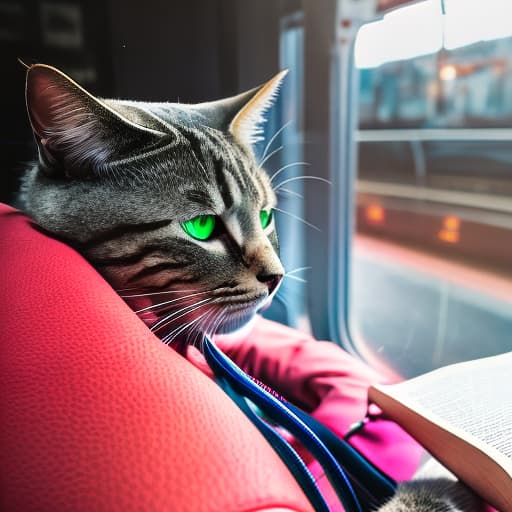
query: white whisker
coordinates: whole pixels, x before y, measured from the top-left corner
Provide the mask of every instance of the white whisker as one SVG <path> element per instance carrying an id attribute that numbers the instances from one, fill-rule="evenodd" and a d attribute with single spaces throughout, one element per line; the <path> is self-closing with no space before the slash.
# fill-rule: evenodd
<path id="1" fill-rule="evenodd" d="M 206 311 L 197 317 L 176 329 L 162 339 L 163 343 L 169 344 L 173 342 L 176 337 L 184 331 L 188 329 L 211 311 Z"/>
<path id="2" fill-rule="evenodd" d="M 150 327 L 153 332 L 162 328 L 162 324 L 167 325 L 171 319 L 175 320 L 182 317 L 191 312 L 195 311 L 196 307 L 200 307 L 200 305 L 208 301 L 214 300 L 210 297 L 202 300 L 198 302 L 184 307 L 168 315 L 162 319 L 152 326 Z"/>
<path id="3" fill-rule="evenodd" d="M 201 321 L 199 326 L 200 332 L 200 334 L 205 335 L 208 333 L 212 318 L 215 318 L 215 314 L 218 310 L 216 308 L 212 308 L 209 312 L 209 314 L 202 320 Z M 197 345 L 200 346 L 200 343 Z"/>
<path id="4" fill-rule="evenodd" d="M 279 194 L 282 192 L 284 192 L 292 196 L 302 199 L 304 199 L 304 197 L 303 195 L 289 189 L 281 187 L 275 191 L 278 195 Z"/>
<path id="5" fill-rule="evenodd" d="M 219 327 L 223 322 L 226 316 L 226 314 L 224 310 L 220 310 L 216 316 L 214 316 L 213 321 L 211 324 L 210 329 L 209 337 L 213 337 L 215 333 Z"/>
<path id="6" fill-rule="evenodd" d="M 214 308 L 212 315 L 207 318 L 203 329 L 204 335 L 211 337 L 213 334 L 214 330 L 214 326 L 221 315 L 222 314 L 222 310 L 215 310 Z"/>
<path id="7" fill-rule="evenodd" d="M 310 270 L 313 268 L 309 266 L 305 266 L 307 267 L 300 267 L 287 272 L 286 273 L 285 275 L 288 275 L 296 273 L 302 271 L 306 270 Z"/>
<path id="8" fill-rule="evenodd" d="M 204 316 L 210 312 L 206 311 L 188 322 L 184 324 L 180 324 L 169 333 L 161 339 L 165 344 L 169 344 L 175 339 L 182 333 L 191 327 L 195 322 L 199 320 Z M 187 337 L 191 334 L 188 332 Z"/>
<path id="9" fill-rule="evenodd" d="M 274 207 L 273 209 L 275 210 L 291 217 L 318 231 L 321 232 L 320 228 L 305 220 L 300 217 L 280 208 Z"/>
<path id="10" fill-rule="evenodd" d="M 273 156 L 281 150 L 283 149 L 283 146 L 280 146 L 267 155 L 258 165 L 260 168 Z"/>
<path id="11" fill-rule="evenodd" d="M 143 297 L 157 295 L 165 294 L 180 293 L 194 292 L 198 290 L 170 290 L 168 291 L 153 292 L 140 294 L 126 295 L 119 295 L 123 298 L 130 298 Z M 122 290 L 115 290 L 118 291 L 124 291 Z M 126 289 L 124 290 L 128 290 L 130 289 Z"/>
<path id="12" fill-rule="evenodd" d="M 316 180 L 332 185 L 332 183 L 328 180 L 324 178 L 316 176 L 306 175 L 305 176 L 301 176 L 289 178 L 285 180 L 280 183 L 275 187 L 274 186 L 274 191 L 278 190 L 284 185 L 291 182 L 303 179 L 309 179 Z"/>
<path id="13" fill-rule="evenodd" d="M 199 292 L 187 295 L 180 297 L 167 301 L 162 302 L 148 306 L 139 310 L 135 311 L 135 313 L 139 314 L 143 312 L 152 310 L 162 306 L 174 303 L 178 301 L 182 301 L 183 300 L 210 292 L 210 290 L 206 290 L 206 291 Z"/>
<path id="14" fill-rule="evenodd" d="M 310 164 L 306 162 L 299 161 L 297 162 L 293 162 L 288 164 L 284 166 L 279 169 L 271 176 L 270 180 L 271 184 L 275 178 L 280 174 L 289 168 L 300 165 L 309 166 Z"/>
<path id="15" fill-rule="evenodd" d="M 274 134 L 266 145 L 262 155 L 262 160 L 266 157 L 267 153 L 275 139 L 279 136 L 280 133 L 290 125 L 292 121 L 291 120 L 287 122 Z M 261 164 L 258 165 L 261 166 Z"/>
<path id="16" fill-rule="evenodd" d="M 307 283 L 308 282 L 304 279 L 293 275 L 286 274 L 282 277 L 292 279 L 299 282 L 303 283 Z"/>

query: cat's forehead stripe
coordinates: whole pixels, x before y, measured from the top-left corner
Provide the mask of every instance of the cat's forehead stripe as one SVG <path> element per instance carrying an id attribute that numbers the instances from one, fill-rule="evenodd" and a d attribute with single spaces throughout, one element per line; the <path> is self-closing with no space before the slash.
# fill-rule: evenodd
<path id="1" fill-rule="evenodd" d="M 183 130 L 186 136 L 192 151 L 205 172 L 213 171 L 212 180 L 208 181 L 207 184 L 209 195 L 217 197 L 219 194 L 224 204 L 224 209 L 230 209 L 235 202 L 234 198 L 238 195 L 234 191 L 230 189 L 225 170 L 225 166 L 218 147 L 212 144 L 210 139 L 205 133 L 195 129 L 188 128 Z M 215 200 L 209 202 L 215 204 Z M 217 186 L 212 187 L 213 183 Z"/>
<path id="2" fill-rule="evenodd" d="M 216 198 L 220 195 L 224 204 L 224 209 L 228 210 L 241 202 L 244 198 L 251 197 L 255 202 L 263 200 L 267 202 L 265 190 L 261 180 L 255 176 L 248 160 L 236 146 L 230 142 L 218 131 L 205 127 L 200 129 L 189 127 L 178 127 L 199 164 L 205 172 L 213 174 L 212 180 L 207 182 L 207 188 L 212 197 Z"/>
<path id="3" fill-rule="evenodd" d="M 207 158 L 205 160 L 204 152 L 202 148 L 205 144 L 206 139 L 202 133 L 198 130 L 189 127 L 181 126 L 177 127 L 183 139 L 183 143 L 188 145 L 192 154 L 204 172 L 207 172 L 207 168 L 209 167 Z"/>
<path id="4" fill-rule="evenodd" d="M 259 194 L 262 200 L 262 203 L 265 207 L 269 205 L 270 199 L 267 192 L 267 188 L 263 182 L 261 174 L 259 172 L 255 172 L 257 173 L 254 173 L 254 178 L 257 183 L 259 191 Z"/>
<path id="5" fill-rule="evenodd" d="M 230 173 L 237 182 L 238 187 L 242 190 L 247 187 L 246 185 L 244 173 L 241 172 L 240 165 L 237 160 L 232 144 L 227 143 L 227 141 L 221 137 L 219 133 L 215 130 L 205 127 L 206 144 L 208 152 L 223 160 L 225 162 L 224 171 Z"/>
<path id="6" fill-rule="evenodd" d="M 213 199 L 210 194 L 208 194 L 205 190 L 192 189 L 185 191 L 184 195 L 187 200 L 207 207 L 213 210 L 215 210 L 216 203 Z"/>
<path id="7" fill-rule="evenodd" d="M 233 206 L 235 202 L 234 197 L 232 190 L 229 190 L 229 183 L 226 177 L 228 176 L 224 174 L 224 167 L 222 161 L 219 159 L 214 161 L 215 178 L 217 187 L 219 191 L 223 201 L 225 209 L 228 210 Z"/>

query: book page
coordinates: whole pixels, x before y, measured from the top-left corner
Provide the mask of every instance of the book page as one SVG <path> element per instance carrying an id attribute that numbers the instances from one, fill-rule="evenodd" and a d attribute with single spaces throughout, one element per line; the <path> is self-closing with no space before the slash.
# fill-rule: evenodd
<path id="1" fill-rule="evenodd" d="M 482 441 L 486 446 L 484 451 L 507 467 L 512 474 L 512 352 L 502 355 L 448 366 L 398 384 L 381 387 L 384 391 L 440 425 L 481 448 Z M 468 438 L 468 434 L 481 442 Z"/>

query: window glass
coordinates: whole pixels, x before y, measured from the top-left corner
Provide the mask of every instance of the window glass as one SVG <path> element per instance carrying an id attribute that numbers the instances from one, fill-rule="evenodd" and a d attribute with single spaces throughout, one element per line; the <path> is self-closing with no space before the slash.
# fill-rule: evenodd
<path id="1" fill-rule="evenodd" d="M 428 0 L 396 11 L 361 28 L 356 43 L 356 64 L 359 69 L 359 88 L 357 144 L 356 219 L 352 252 L 349 321 L 350 332 L 358 350 L 371 361 L 407 378 L 446 364 L 512 350 L 512 25 L 503 22 L 512 16 L 512 3 L 498 0 L 484 3 L 470 0 L 445 0 L 443 13 L 441 2 Z M 412 44 L 409 33 L 417 34 Z"/>

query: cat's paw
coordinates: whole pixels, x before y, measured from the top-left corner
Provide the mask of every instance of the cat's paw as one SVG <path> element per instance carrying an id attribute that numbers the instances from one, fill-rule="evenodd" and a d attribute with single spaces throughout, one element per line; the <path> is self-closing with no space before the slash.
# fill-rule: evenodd
<path id="1" fill-rule="evenodd" d="M 388 502 L 378 509 L 378 512 L 478 512 L 482 510 L 480 502 L 470 490 L 460 482 L 447 478 L 433 478 L 416 480 L 399 484 L 396 494 Z"/>

